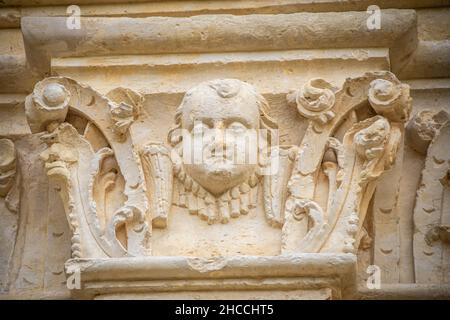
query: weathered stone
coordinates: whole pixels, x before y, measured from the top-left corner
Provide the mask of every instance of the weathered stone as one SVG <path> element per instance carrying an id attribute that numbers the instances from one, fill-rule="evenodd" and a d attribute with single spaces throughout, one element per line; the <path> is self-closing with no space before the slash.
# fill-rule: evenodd
<path id="1" fill-rule="evenodd" d="M 448 298 L 450 294 L 450 196 L 449 113 L 450 108 L 449 31 L 450 2 L 444 1 L 327 1 L 176 1 L 120 0 L 78 1 L 79 6 L 60 0 L 7 1 L 0 8 L 0 258 L 0 297 L 9 299 L 44 298 L 105 299 L 313 299 Z"/>

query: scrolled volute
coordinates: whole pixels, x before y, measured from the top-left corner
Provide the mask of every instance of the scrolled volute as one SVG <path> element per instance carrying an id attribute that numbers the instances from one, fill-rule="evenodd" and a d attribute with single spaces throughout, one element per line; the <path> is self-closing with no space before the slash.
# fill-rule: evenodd
<path id="1" fill-rule="evenodd" d="M 412 99 L 410 96 L 410 90 L 408 85 L 401 83 L 396 79 L 392 81 L 381 79 L 375 79 L 369 84 L 368 99 L 371 105 L 378 114 L 381 115 L 394 122 L 406 122 L 409 118 L 412 107 Z"/>
<path id="2" fill-rule="evenodd" d="M 47 78 L 37 83 L 31 95 L 27 96 L 25 103 L 25 109 L 27 118 L 32 132 L 38 132 L 46 130 L 46 128 L 50 123 L 55 122 L 62 123 L 65 119 L 69 108 L 69 104 L 71 97 L 71 93 L 58 78 Z"/>
<path id="3" fill-rule="evenodd" d="M 335 114 L 332 109 L 335 103 L 335 93 L 336 89 L 328 82 L 320 78 L 313 78 L 304 84 L 299 90 L 291 92 L 287 95 L 288 104 L 296 106 L 299 113 L 303 116 L 319 123 L 323 125 L 335 117 Z"/>

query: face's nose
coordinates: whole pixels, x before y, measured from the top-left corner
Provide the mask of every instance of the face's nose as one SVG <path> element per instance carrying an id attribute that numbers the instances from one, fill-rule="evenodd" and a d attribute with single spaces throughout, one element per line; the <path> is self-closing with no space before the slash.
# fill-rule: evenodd
<path id="1" fill-rule="evenodd" d="M 48 160 L 49 162 L 60 161 L 61 159 L 60 155 L 58 151 L 53 149 L 50 149 L 49 155 L 48 156 Z"/>
<path id="2" fill-rule="evenodd" d="M 215 120 L 213 126 L 212 131 L 213 129 L 214 145 L 217 147 L 224 147 L 225 130 L 223 121 L 219 120 L 216 121 Z"/>
<path id="3" fill-rule="evenodd" d="M 60 160 L 60 156 L 55 147 L 54 146 L 56 145 L 52 145 L 51 147 L 44 151 L 41 155 L 41 159 L 47 162 L 53 162 L 58 161 Z"/>
<path id="4" fill-rule="evenodd" d="M 62 161 L 72 163 L 72 162 L 76 162 L 78 158 L 76 153 L 72 150 L 69 149 L 61 144 L 57 143 L 55 143 L 41 154 L 41 159 L 48 162 Z"/>

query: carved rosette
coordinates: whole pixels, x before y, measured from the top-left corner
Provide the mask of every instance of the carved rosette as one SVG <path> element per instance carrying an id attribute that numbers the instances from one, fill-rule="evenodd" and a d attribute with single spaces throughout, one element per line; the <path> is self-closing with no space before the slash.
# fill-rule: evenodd
<path id="1" fill-rule="evenodd" d="M 382 79 L 376 79 L 370 83 L 368 95 L 369 102 L 376 112 L 394 122 L 403 122 L 408 121 L 411 110 L 412 99 L 409 93 L 409 86 L 398 81 L 393 81 Z"/>
<path id="2" fill-rule="evenodd" d="M 333 107 L 335 103 L 335 89 L 331 84 L 324 80 L 319 78 L 314 78 L 305 83 L 299 90 L 291 92 L 287 96 L 288 103 L 297 107 L 298 112 L 304 117 L 313 121 L 319 126 L 325 124 L 335 117 L 335 113 L 333 111 Z"/>

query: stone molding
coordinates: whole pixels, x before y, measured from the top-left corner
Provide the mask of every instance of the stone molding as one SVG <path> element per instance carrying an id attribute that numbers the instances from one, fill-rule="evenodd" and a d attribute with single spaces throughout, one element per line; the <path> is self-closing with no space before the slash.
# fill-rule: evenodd
<path id="1" fill-rule="evenodd" d="M 190 292 L 194 297 L 197 292 L 206 291 L 213 295 L 215 291 L 235 291 L 239 294 L 246 291 L 273 290 L 293 291 L 297 290 L 318 291 L 326 288 L 331 289 L 330 299 L 354 297 L 355 291 L 355 256 L 351 254 L 301 254 L 295 255 L 264 257 L 241 256 L 237 257 L 221 257 L 209 259 L 178 257 L 159 257 L 104 259 L 81 259 L 69 260 L 66 264 L 66 269 L 71 271 L 78 270 L 81 278 L 81 290 L 73 290 L 73 295 L 78 298 L 99 298 L 103 295 L 122 293 L 132 294 L 140 294 L 139 298 L 145 298 L 146 294 L 160 294 L 168 291 L 173 293 L 176 299 L 177 292 Z"/>

